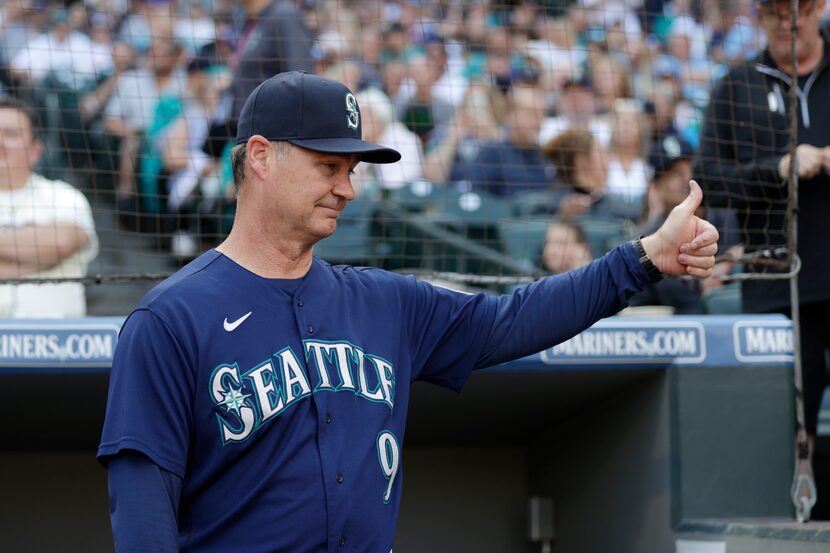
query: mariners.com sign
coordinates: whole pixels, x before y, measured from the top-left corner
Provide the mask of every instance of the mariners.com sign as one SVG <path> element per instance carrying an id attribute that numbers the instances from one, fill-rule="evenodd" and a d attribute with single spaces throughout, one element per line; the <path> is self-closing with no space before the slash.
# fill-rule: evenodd
<path id="1" fill-rule="evenodd" d="M 790 321 L 783 317 L 762 317 L 730 316 L 726 317 L 679 317 L 664 319 L 644 319 L 612 318 L 601 321 L 573 338 L 526 359 L 541 363 L 541 367 L 577 365 L 631 365 L 708 364 L 722 366 L 750 363 L 791 363 L 793 356 L 793 339 Z M 0 367 L 30 369 L 92 368 L 106 370 L 111 364 L 122 319 L 116 317 L 70 321 L 0 321 Z"/>
<path id="2" fill-rule="evenodd" d="M 610 365 L 617 364 L 693 364 L 702 363 L 718 365 L 746 363 L 792 362 L 793 340 L 790 322 L 782 318 L 775 320 L 748 320 L 704 317 L 697 320 L 665 320 L 655 321 L 610 319 L 600 322 L 578 335 L 558 345 L 541 352 L 538 357 L 543 363 L 551 365 L 588 364 Z"/>
<path id="3" fill-rule="evenodd" d="M 108 324 L 85 323 L 80 321 L 73 323 L 52 323 L 48 322 L 0 324 L 0 366 L 8 367 L 27 366 L 52 367 L 110 367 L 120 326 L 116 324 Z"/>

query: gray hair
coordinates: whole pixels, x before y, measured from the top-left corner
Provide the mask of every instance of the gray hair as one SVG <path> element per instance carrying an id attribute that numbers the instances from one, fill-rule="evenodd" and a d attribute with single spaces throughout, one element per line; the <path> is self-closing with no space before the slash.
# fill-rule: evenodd
<path id="1" fill-rule="evenodd" d="M 245 176 L 245 169 L 247 153 L 247 143 L 235 145 L 231 152 L 231 166 L 234 185 L 239 192 L 243 184 Z M 275 145 L 277 159 L 283 161 L 287 159 L 293 146 L 290 142 L 284 141 L 276 141 L 271 143 Z"/>

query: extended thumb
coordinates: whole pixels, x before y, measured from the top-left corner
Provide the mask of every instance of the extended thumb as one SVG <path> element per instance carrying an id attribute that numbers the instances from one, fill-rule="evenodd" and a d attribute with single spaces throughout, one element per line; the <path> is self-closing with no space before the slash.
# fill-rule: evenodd
<path id="1" fill-rule="evenodd" d="M 702 190 L 696 181 L 692 180 L 689 181 L 690 191 L 688 195 L 678 207 L 681 210 L 688 214 L 692 214 L 697 210 L 701 203 L 703 196 Z"/>

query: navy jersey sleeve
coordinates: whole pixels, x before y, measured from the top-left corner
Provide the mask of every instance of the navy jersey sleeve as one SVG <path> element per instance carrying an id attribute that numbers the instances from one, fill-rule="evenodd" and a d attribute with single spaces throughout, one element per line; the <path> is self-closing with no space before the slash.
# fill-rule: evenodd
<path id="1" fill-rule="evenodd" d="M 108 482 L 110 498 L 110 514 L 115 548 L 118 553 L 174 553 L 179 552 L 177 514 L 183 479 L 161 468 L 145 456 L 138 454 L 121 454 L 112 458 L 108 465 Z"/>
<path id="2" fill-rule="evenodd" d="M 580 269 L 546 278 L 519 288 L 513 294 L 497 297 L 485 294 L 467 295 L 420 283 L 415 312 L 411 324 L 416 325 L 413 334 L 417 337 L 413 379 L 419 378 L 459 390 L 472 369 L 487 367 L 535 353 L 568 339 L 605 317 L 612 315 L 627 304 L 628 299 L 648 283 L 648 277 L 631 246 L 626 244 L 616 248 L 603 257 Z"/>
<path id="3" fill-rule="evenodd" d="M 192 365 L 184 351 L 167 326 L 158 316 L 148 309 L 139 309 L 130 315 L 122 328 L 114 356 L 110 378 L 107 408 L 101 443 L 98 452 L 98 458 L 105 463 L 109 457 L 126 450 L 134 450 L 142 453 L 162 468 L 184 478 L 192 421 L 192 408 L 195 385 Z"/>

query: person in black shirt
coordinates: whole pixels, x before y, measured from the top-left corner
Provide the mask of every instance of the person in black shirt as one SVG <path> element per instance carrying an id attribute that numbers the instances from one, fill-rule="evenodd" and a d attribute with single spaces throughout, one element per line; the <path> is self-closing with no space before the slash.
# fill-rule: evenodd
<path id="1" fill-rule="evenodd" d="M 732 69 L 721 81 L 713 92 L 704 122 L 700 147 L 693 172 L 705 190 L 709 205 L 736 209 L 747 254 L 768 251 L 770 256 L 787 244 L 787 208 L 791 158 L 787 152 L 789 140 L 789 92 L 792 85 L 791 17 L 790 2 L 785 0 L 761 0 L 758 4 L 761 25 L 768 42 L 767 48 L 753 60 Z M 828 234 L 828 210 L 830 203 L 830 85 L 830 36 L 821 30 L 820 21 L 827 0 L 800 0 L 797 18 L 796 53 L 798 78 L 797 165 L 799 185 L 797 248 L 801 263 L 799 278 L 801 340 L 806 427 L 811 452 L 827 370 L 825 354 L 830 341 L 830 320 L 825 316 L 830 307 L 830 287 L 826 278 L 830 271 L 830 243 L 825 238 Z M 782 280 L 747 280 L 742 284 L 743 309 L 749 312 L 790 312 L 789 282 Z M 773 270 L 768 266 L 749 263 L 746 268 L 754 273 Z"/>

